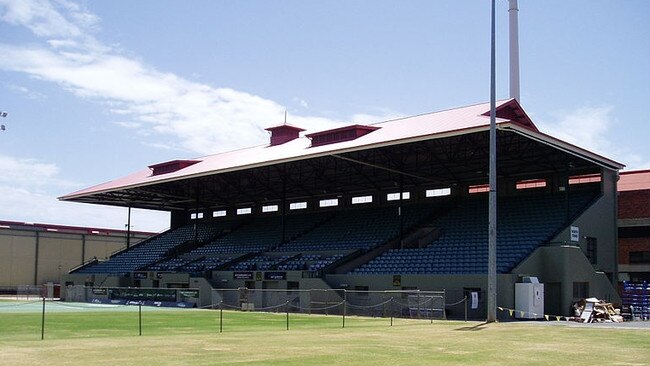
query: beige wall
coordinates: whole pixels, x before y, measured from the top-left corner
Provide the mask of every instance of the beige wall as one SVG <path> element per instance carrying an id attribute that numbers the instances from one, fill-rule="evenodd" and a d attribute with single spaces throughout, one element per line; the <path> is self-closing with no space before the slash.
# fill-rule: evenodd
<path id="1" fill-rule="evenodd" d="M 0 229 L 0 286 L 40 285 L 49 282 L 60 283 L 62 276 L 66 275 L 71 269 L 93 258 L 108 258 L 112 253 L 126 246 L 126 238 L 124 233 L 93 234 L 50 232 L 37 229 L 30 230 Z M 136 243 L 146 237 L 141 234 L 136 237 L 132 237 L 131 242 Z"/>
<path id="2" fill-rule="evenodd" d="M 95 236 L 86 236 L 85 251 L 83 261 L 85 262 L 94 258 L 103 259 L 109 258 L 111 254 L 125 247 L 124 237 Z"/>
<path id="3" fill-rule="evenodd" d="M 21 284 L 34 284 L 35 261 L 36 249 L 36 235 L 35 233 L 6 230 L 0 231 L 0 286 L 13 286 Z"/>

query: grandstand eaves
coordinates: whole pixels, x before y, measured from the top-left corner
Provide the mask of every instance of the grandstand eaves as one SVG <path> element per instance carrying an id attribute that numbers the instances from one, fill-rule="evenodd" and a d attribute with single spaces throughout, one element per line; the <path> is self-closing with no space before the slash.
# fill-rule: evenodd
<path id="1" fill-rule="evenodd" d="M 396 119 L 371 125 L 376 129 L 357 138 L 324 145 L 312 146 L 308 138 L 300 137 L 276 145 L 270 144 L 211 155 L 191 160 L 197 162 L 168 173 L 153 174 L 151 169 L 147 168 L 121 178 L 63 196 L 59 200 L 166 210 L 187 209 L 197 195 L 177 194 L 177 189 L 182 188 L 188 192 L 193 189 L 179 183 L 202 178 L 206 184 L 211 177 L 239 174 L 247 170 L 245 182 L 263 174 L 269 181 L 259 198 L 277 198 L 278 191 L 269 187 L 277 182 L 277 177 L 288 164 L 317 163 L 325 167 L 335 160 L 342 161 L 342 157 L 352 162 L 363 162 L 365 155 L 375 153 L 384 157 L 394 153 L 391 148 L 400 145 L 417 153 L 439 148 L 434 141 L 449 140 L 456 144 L 472 145 L 461 149 L 479 148 L 489 127 L 489 103 Z M 539 157 L 531 156 L 532 166 L 527 168 L 529 174 L 540 173 L 543 169 L 555 170 L 571 156 L 577 158 L 570 163 L 578 165 L 578 173 L 592 173 L 595 166 L 612 170 L 621 169 L 624 165 L 541 133 L 526 114 L 516 100 L 510 99 L 497 102 L 497 125 L 502 134 L 516 133 L 521 138 L 509 137 L 513 146 L 541 146 L 539 154 L 549 161 L 543 167 Z M 445 171 L 441 168 L 412 166 L 413 172 L 410 177 L 424 177 L 425 172 L 437 172 L 420 182 L 431 184 L 446 184 L 459 179 L 468 181 L 480 179 L 483 169 L 480 162 L 468 165 L 465 171 Z M 381 188 L 396 178 L 389 173 L 400 169 L 394 167 L 384 172 L 366 187 Z M 239 190 L 239 197 L 233 197 L 229 202 L 216 196 L 211 204 L 215 206 L 233 203 L 244 197 L 246 193 L 258 193 L 252 187 L 250 191 Z M 310 189 L 304 189 L 303 196 L 310 196 L 328 190 L 317 184 Z M 346 192 L 357 188 L 353 185 L 368 180 L 368 176 L 338 189 Z M 511 161 L 503 161 L 501 174 L 508 175 Z M 556 154 L 555 159 L 548 157 L 549 153 Z M 233 186 L 233 181 L 220 183 Z M 366 169 L 378 169 L 376 164 Z M 241 181 L 241 176 L 236 176 L 237 182 Z M 468 156 L 475 155 L 460 151 Z"/>

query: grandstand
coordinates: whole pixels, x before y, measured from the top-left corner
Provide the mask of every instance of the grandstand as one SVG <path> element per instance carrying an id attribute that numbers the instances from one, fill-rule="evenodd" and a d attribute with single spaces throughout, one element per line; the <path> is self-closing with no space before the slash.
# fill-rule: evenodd
<path id="1" fill-rule="evenodd" d="M 287 124 L 266 129 L 271 133 L 270 144 L 193 159 L 159 163 L 125 177 L 64 196 L 61 200 L 171 211 L 170 230 L 113 255 L 109 260 L 87 263 L 64 277 L 67 285 L 198 288 L 205 294 L 215 288 L 308 289 L 401 290 L 446 291 L 449 303 L 465 296 L 468 291 L 482 292 L 486 288 L 488 225 L 487 187 L 489 104 L 476 105 L 367 125 L 354 125 L 300 136 L 302 129 Z M 567 314 L 574 299 L 591 295 L 618 302 L 615 286 L 617 278 L 616 181 L 621 164 L 540 132 L 515 99 L 497 102 L 498 148 L 498 197 L 499 205 L 497 255 L 499 306 L 514 306 L 514 285 L 524 276 L 536 276 L 546 284 L 546 308 L 555 314 Z M 484 296 L 480 296 L 480 306 L 470 315 L 485 317 Z"/>

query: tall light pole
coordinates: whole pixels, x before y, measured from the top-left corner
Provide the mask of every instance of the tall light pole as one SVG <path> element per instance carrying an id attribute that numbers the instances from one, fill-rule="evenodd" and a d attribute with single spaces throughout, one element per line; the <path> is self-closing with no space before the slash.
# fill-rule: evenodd
<path id="1" fill-rule="evenodd" d="M 131 231 L 131 208 L 132 207 L 128 206 L 128 215 L 126 227 L 127 231 L 126 236 L 127 234 L 126 241 L 126 245 L 127 251 L 130 247 Z"/>
<path id="2" fill-rule="evenodd" d="M 8 113 L 4 111 L 1 111 L 0 113 L 0 117 L 4 118 L 8 116 Z M 0 124 L 0 129 L 1 131 L 5 131 L 6 130 L 6 126 L 4 124 Z"/>
<path id="3" fill-rule="evenodd" d="M 520 95 L 520 83 L 519 60 L 519 48 L 518 25 L 518 0 L 509 0 L 509 62 L 510 60 L 509 69 L 510 75 L 509 79 L 510 85 L 510 97 L 515 99 L 519 102 L 521 102 Z"/>
<path id="4" fill-rule="evenodd" d="M 490 89 L 490 121 L 489 144 L 489 220 L 488 267 L 487 296 L 488 300 L 487 307 L 487 322 L 496 322 L 497 283 L 496 268 L 496 245 L 497 223 L 497 195 L 496 154 L 496 65 L 495 16 L 495 0 L 491 0 L 491 54 Z"/>

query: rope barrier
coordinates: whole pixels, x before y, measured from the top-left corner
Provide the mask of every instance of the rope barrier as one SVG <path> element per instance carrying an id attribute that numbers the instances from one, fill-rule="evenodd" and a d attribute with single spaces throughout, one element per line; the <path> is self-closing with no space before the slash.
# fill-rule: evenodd
<path id="1" fill-rule="evenodd" d="M 38 303 L 39 305 L 41 302 L 41 300 L 35 300 L 37 301 L 33 301 L 18 303 L 13 303 L 5 305 L 0 305 L 0 308 L 11 307 L 16 307 L 29 305 Z"/>
<path id="2" fill-rule="evenodd" d="M 400 306 L 407 308 L 413 308 L 427 305 L 427 304 L 429 301 L 422 302 L 410 304 L 403 303 L 399 301 L 395 300 L 393 300 L 394 303 Z M 431 302 L 433 301 L 432 299 Z"/>
<path id="3" fill-rule="evenodd" d="M 85 309 L 101 309 L 103 308 L 108 309 L 112 309 L 126 307 L 131 305 L 121 304 L 92 304 L 92 303 L 88 305 L 78 305 L 61 302 L 49 302 L 49 304 L 68 308 Z"/>
<path id="4" fill-rule="evenodd" d="M 237 310 L 241 310 L 241 307 L 239 306 L 235 306 L 224 303 L 222 303 L 221 306 L 223 306 L 225 308 L 233 309 Z"/>
<path id="5" fill-rule="evenodd" d="M 445 307 L 449 307 L 458 305 L 464 302 L 465 300 L 466 302 L 466 298 L 463 298 L 463 299 L 455 303 L 447 304 L 445 304 Z"/>
<path id="6" fill-rule="evenodd" d="M 282 304 L 271 306 L 259 308 L 255 308 L 255 311 L 265 311 L 269 310 L 278 309 L 278 308 L 286 306 L 286 303 L 282 303 Z"/>
<path id="7" fill-rule="evenodd" d="M 290 307 L 303 311 L 323 311 L 332 309 L 340 306 L 345 303 L 343 301 L 333 305 L 325 307 L 318 308 L 310 307 L 307 308 L 291 304 L 289 304 Z"/>
<path id="8" fill-rule="evenodd" d="M 347 305 L 348 307 L 360 309 L 367 309 L 379 307 L 384 305 L 393 301 L 393 299 L 389 299 L 389 300 L 373 305 L 360 305 L 350 304 L 348 301 Z"/>

